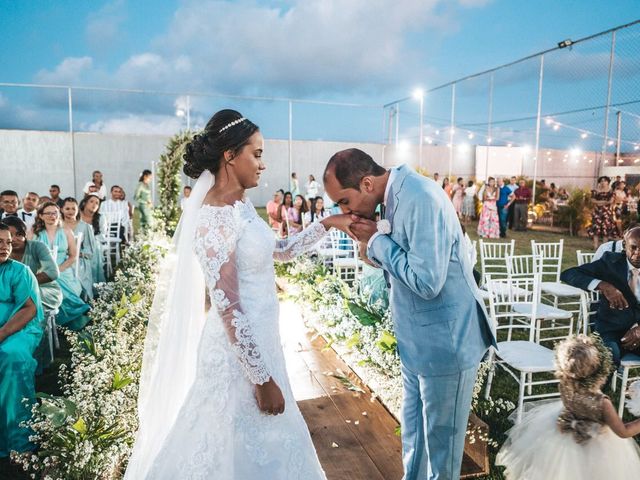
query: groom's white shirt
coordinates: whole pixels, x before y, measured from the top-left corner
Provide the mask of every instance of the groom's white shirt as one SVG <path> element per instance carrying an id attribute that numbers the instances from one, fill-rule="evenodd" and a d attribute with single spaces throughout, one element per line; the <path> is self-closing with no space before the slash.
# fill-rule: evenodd
<path id="1" fill-rule="evenodd" d="M 386 208 L 388 196 L 390 188 L 397 174 L 397 168 L 391 168 L 389 171 L 389 175 L 384 194 L 383 204 Z M 382 233 L 375 232 L 370 238 L 367 244 L 367 249 L 369 249 L 374 240 Z M 381 217 L 382 220 L 382 214 Z"/>

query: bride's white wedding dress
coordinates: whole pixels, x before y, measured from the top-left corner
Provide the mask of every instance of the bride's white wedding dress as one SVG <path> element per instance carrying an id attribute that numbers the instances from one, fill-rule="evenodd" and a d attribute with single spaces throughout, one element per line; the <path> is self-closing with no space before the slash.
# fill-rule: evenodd
<path id="1" fill-rule="evenodd" d="M 195 379 L 173 425 L 152 464 L 147 479 L 242 479 L 299 479 L 310 480 L 326 478 L 319 462 L 306 425 L 294 399 L 289 383 L 278 329 L 279 307 L 276 293 L 273 260 L 288 260 L 314 247 L 325 235 L 325 227 L 317 223 L 289 240 L 276 241 L 270 228 L 258 215 L 250 201 L 223 207 L 203 205 L 199 210 L 195 228 L 195 252 L 203 272 L 211 304 L 198 349 Z M 271 376 L 279 386 L 286 401 L 285 414 L 274 416 L 260 412 L 255 397 L 255 385 L 266 382 Z"/>

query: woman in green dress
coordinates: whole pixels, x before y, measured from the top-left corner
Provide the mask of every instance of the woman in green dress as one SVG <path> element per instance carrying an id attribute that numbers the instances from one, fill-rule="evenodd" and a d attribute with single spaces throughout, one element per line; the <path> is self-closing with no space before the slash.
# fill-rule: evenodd
<path id="1" fill-rule="evenodd" d="M 59 313 L 56 318 L 57 324 L 76 331 L 81 329 L 85 326 L 89 319 L 86 314 L 90 308 L 88 304 L 82 300 L 80 296 L 82 292 L 82 285 L 75 276 L 73 267 L 77 256 L 76 242 L 72 231 L 61 226 L 59 208 L 54 202 L 45 202 L 39 207 L 36 222 L 33 229 L 35 238 L 45 244 L 50 250 L 59 267 L 60 273 L 57 281 L 62 290 L 63 300 Z"/>
<path id="2" fill-rule="evenodd" d="M 30 430 L 19 425 L 31 418 L 31 406 L 35 400 L 35 371 L 37 363 L 33 356 L 42 336 L 44 317 L 36 278 L 27 266 L 10 258 L 13 240 L 8 226 L 0 221 L 0 458 L 9 456 L 12 450 L 23 452 L 33 450 L 34 446 L 29 440 Z M 27 404 L 23 403 L 24 398 L 28 399 Z"/>
<path id="3" fill-rule="evenodd" d="M 95 294 L 94 285 L 105 281 L 102 251 L 100 244 L 96 239 L 95 230 L 96 225 L 100 233 L 101 217 L 94 203 L 99 203 L 96 196 L 88 196 L 79 204 L 83 207 L 83 214 L 79 213 L 78 205 L 75 199 L 70 197 L 65 199 L 62 208 L 63 226 L 73 231 L 75 236 L 82 234 L 82 238 L 79 257 L 78 279 L 82 285 L 84 298 L 93 300 Z M 90 225 L 86 220 L 92 221 Z"/>
<path id="4" fill-rule="evenodd" d="M 150 183 L 152 179 L 152 172 L 149 170 L 144 170 L 140 176 L 138 185 L 135 191 L 134 198 L 137 207 L 140 213 L 140 227 L 143 232 L 151 226 L 152 220 L 152 207 Z"/>

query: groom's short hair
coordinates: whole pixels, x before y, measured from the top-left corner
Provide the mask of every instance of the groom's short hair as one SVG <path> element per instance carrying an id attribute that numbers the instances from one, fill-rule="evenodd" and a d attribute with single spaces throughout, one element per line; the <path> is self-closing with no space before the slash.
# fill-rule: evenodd
<path id="1" fill-rule="evenodd" d="M 329 171 L 332 171 L 338 181 L 344 189 L 352 188 L 360 191 L 360 183 L 363 177 L 371 175 L 374 176 L 380 176 L 386 174 L 386 169 L 376 163 L 371 156 L 361 150 L 354 148 L 343 150 L 338 152 L 331 157 L 325 169 L 323 180 L 326 183 Z"/>

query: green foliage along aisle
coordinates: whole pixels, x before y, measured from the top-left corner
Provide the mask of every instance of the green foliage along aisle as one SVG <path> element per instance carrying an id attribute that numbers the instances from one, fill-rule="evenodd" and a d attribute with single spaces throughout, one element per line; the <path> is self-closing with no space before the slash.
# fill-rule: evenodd
<path id="1" fill-rule="evenodd" d="M 36 478 L 70 480 L 103 479 L 120 478 L 131 449 L 137 429 L 137 402 L 139 378 L 148 316 L 154 293 L 158 264 L 168 248 L 166 237 L 158 236 L 136 242 L 128 248 L 113 282 L 101 286 L 99 299 L 94 303 L 91 313 L 92 322 L 80 333 L 65 331 L 70 346 L 71 362 L 68 368 L 63 364 L 60 373 L 60 382 L 64 396 L 39 395 L 41 401 L 35 406 L 31 426 L 34 432 L 33 440 L 40 446 L 37 452 L 13 456 Z"/>

